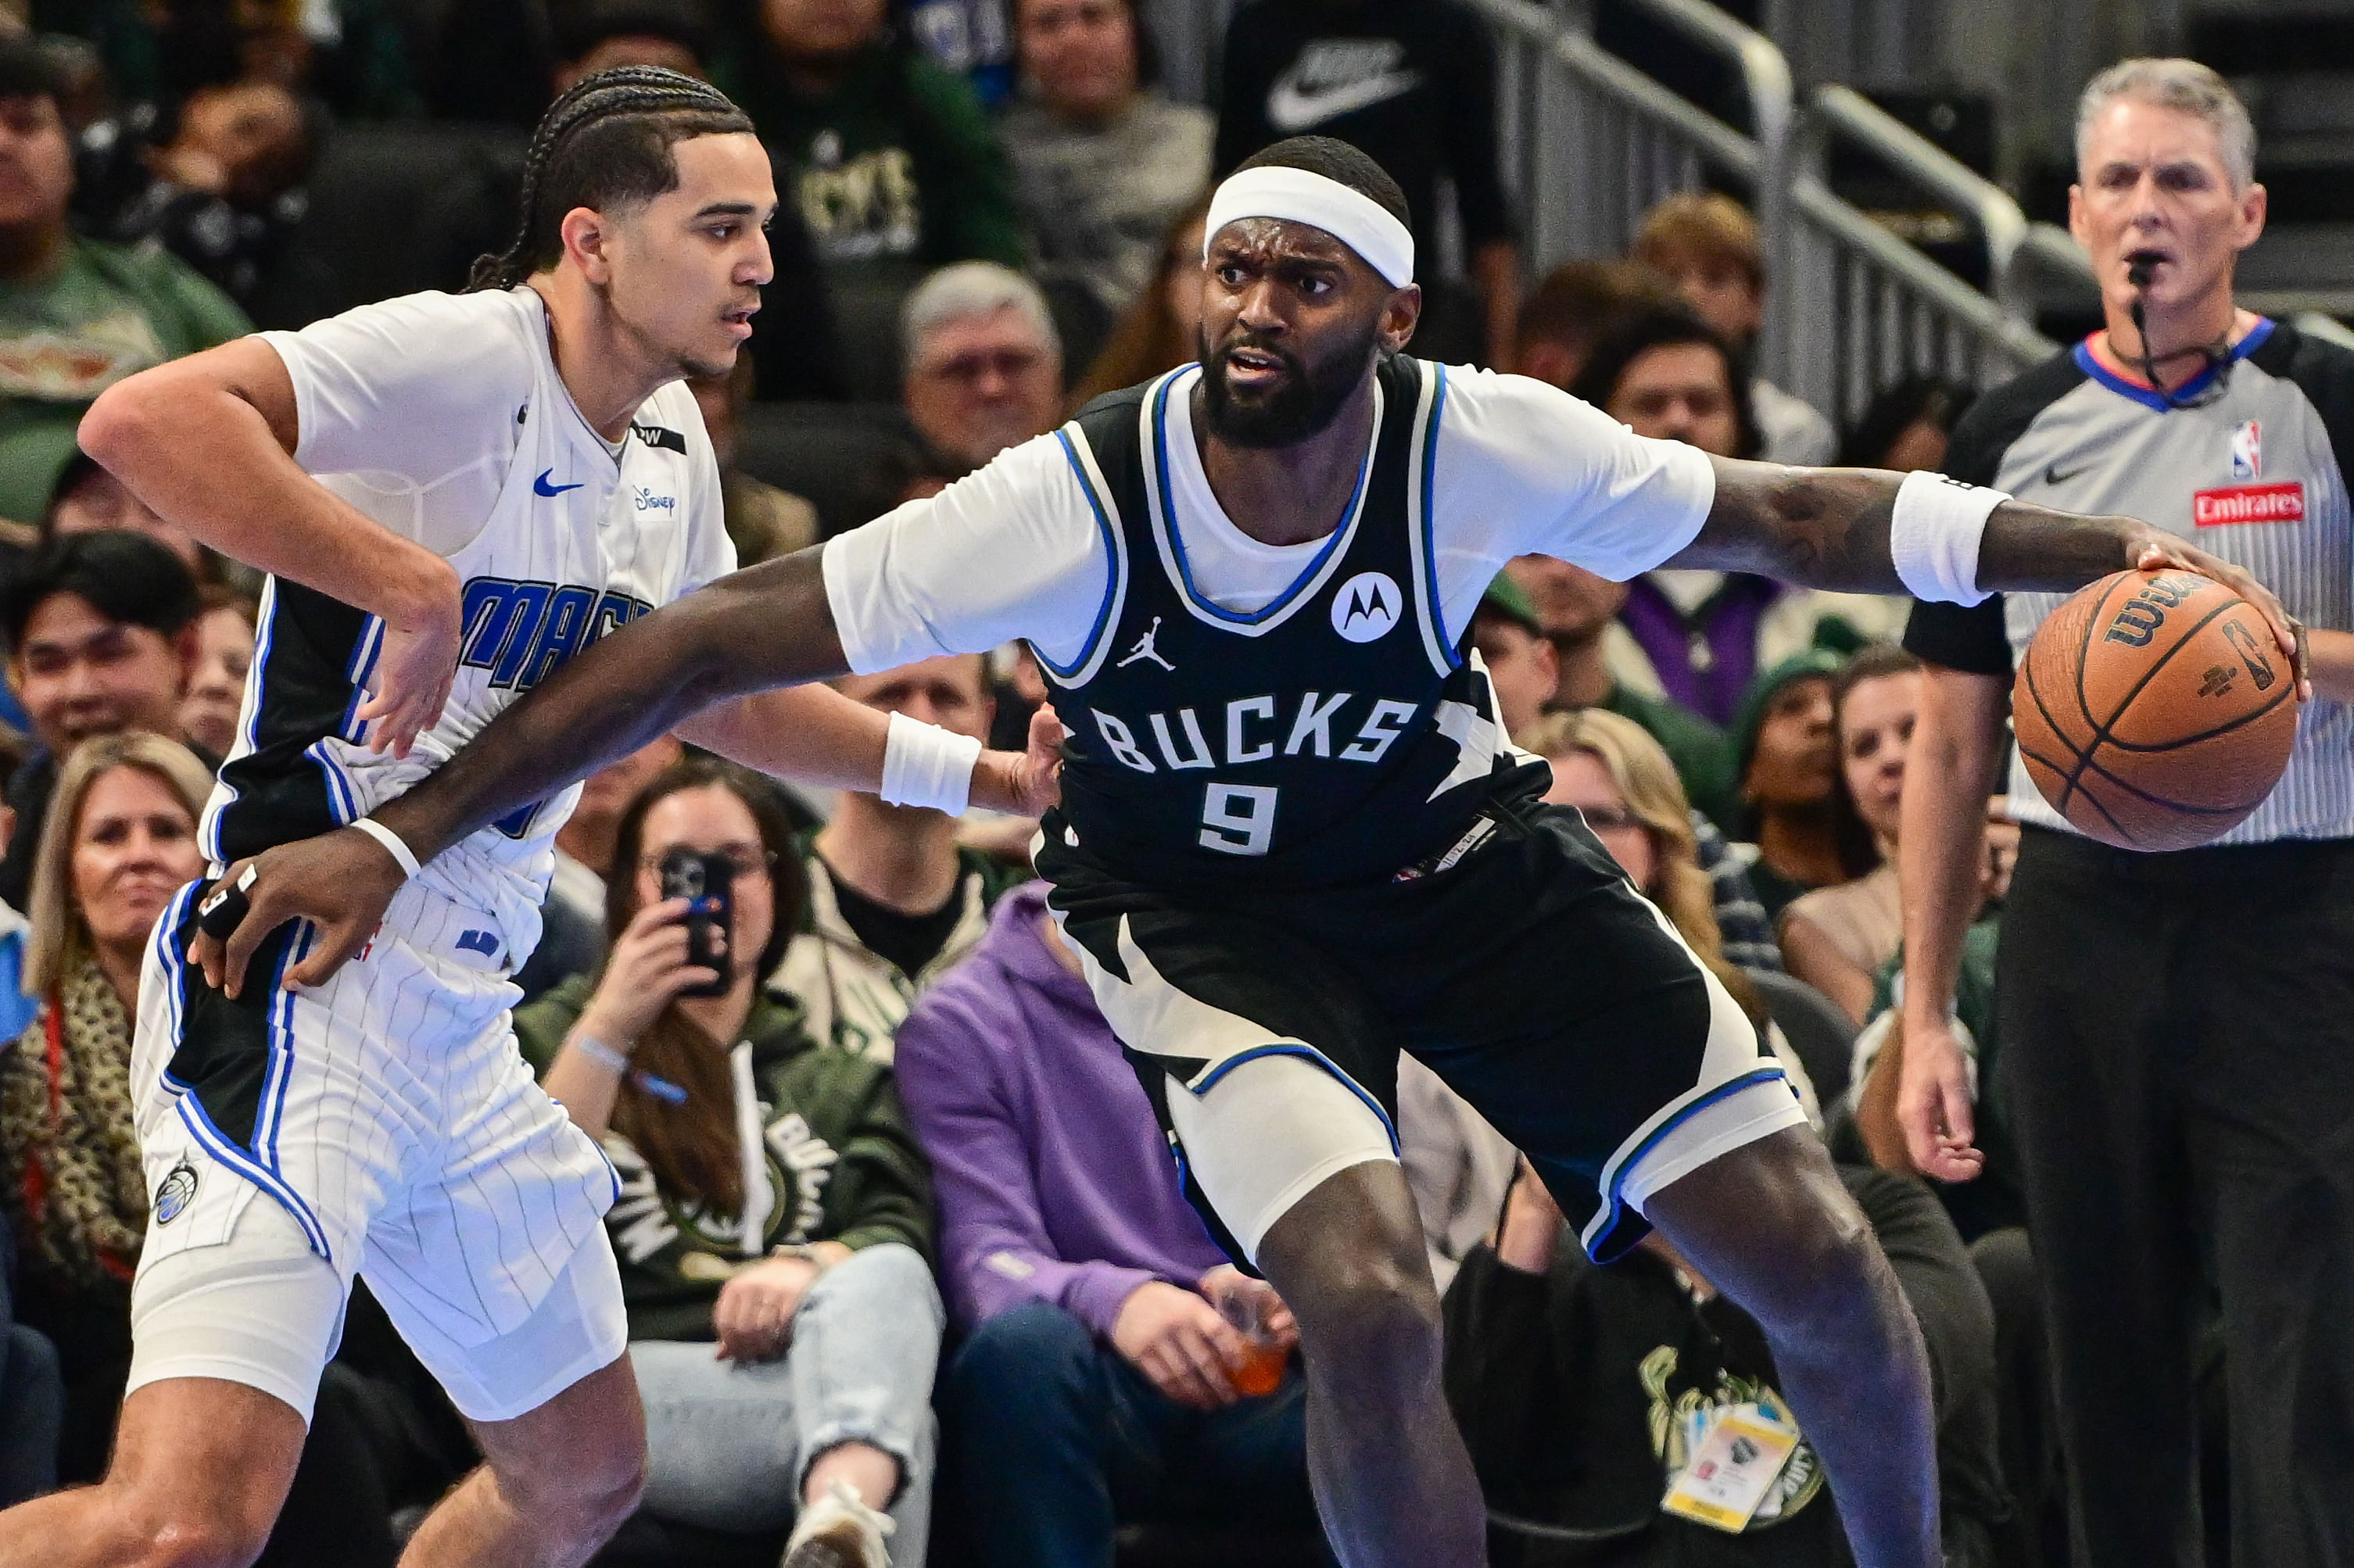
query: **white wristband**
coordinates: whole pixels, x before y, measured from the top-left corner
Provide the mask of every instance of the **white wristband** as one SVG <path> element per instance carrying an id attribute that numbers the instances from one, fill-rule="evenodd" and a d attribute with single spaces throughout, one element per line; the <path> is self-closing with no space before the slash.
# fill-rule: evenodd
<path id="1" fill-rule="evenodd" d="M 414 853 L 398 834 L 372 819 L 362 817 L 348 824 L 379 842 L 395 860 L 407 877 L 413 878 L 420 873 L 421 866 Z"/>
<path id="2" fill-rule="evenodd" d="M 1978 560 L 1985 524 L 1993 509 L 2011 498 L 2004 492 L 1970 485 L 1924 470 L 1907 474 L 1894 501 L 1891 522 L 1891 548 L 1895 571 L 1909 592 L 1920 600 L 1973 606 L 1989 596 L 1978 586 Z"/>
<path id="3" fill-rule="evenodd" d="M 895 713 L 890 716 L 879 796 L 887 804 L 929 808 L 958 817 L 968 808 L 972 772 L 982 749 L 981 742 Z"/>

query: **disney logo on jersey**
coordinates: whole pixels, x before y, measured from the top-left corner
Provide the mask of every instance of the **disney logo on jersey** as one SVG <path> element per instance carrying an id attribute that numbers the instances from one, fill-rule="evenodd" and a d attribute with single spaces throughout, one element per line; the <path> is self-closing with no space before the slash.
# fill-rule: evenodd
<path id="1" fill-rule="evenodd" d="M 633 487 L 635 510 L 642 513 L 652 510 L 674 511 L 677 504 L 676 496 L 668 494 L 655 494 L 650 488 L 643 486 Z"/>
<path id="2" fill-rule="evenodd" d="M 461 603 L 461 667 L 488 671 L 493 688 L 529 691 L 572 657 L 610 632 L 652 609 L 651 603 L 623 593 L 579 586 L 478 577 L 465 583 Z"/>
<path id="3" fill-rule="evenodd" d="M 2261 426 L 2259 420 L 2250 419 L 2237 424 L 2231 433 L 2229 451 L 2232 475 L 2235 480 L 2247 481 L 2260 478 L 2262 473 Z"/>
<path id="4" fill-rule="evenodd" d="M 1206 730 L 1202 710 L 1191 706 L 1148 714 L 1138 724 L 1091 706 L 1088 715 L 1110 755 L 1128 768 L 1145 774 L 1264 762 L 1303 754 L 1371 765 L 1379 763 L 1420 709 L 1412 702 L 1307 691 L 1294 698 L 1272 694 L 1238 698 L 1210 713 Z M 1214 747 L 1212 735 L 1223 741 L 1223 754 Z"/>
<path id="5" fill-rule="evenodd" d="M 1331 621 L 1335 632 L 1349 642 L 1361 644 L 1378 640 L 1398 623 L 1404 609 L 1403 593 L 1394 580 L 1384 573 L 1370 570 L 1351 577 L 1335 592 L 1331 608 Z"/>

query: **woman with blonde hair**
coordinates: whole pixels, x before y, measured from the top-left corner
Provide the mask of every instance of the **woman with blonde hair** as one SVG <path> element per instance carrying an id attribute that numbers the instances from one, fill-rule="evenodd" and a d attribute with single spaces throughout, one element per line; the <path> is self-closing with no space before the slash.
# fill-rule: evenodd
<path id="1" fill-rule="evenodd" d="M 102 1467 L 129 1356 L 129 1294 L 148 1217 L 147 1182 L 134 1130 L 130 1071 L 132 1028 L 143 948 L 155 920 L 178 887 L 205 869 L 196 841 L 196 821 L 212 779 L 186 747 L 141 731 L 86 740 L 66 758 L 35 854 L 23 986 L 38 1008 L 33 1022 L 0 1060 L 0 1201 L 22 1246 L 17 1316 L 56 1342 L 68 1391 L 59 1472 L 65 1480 L 93 1479 Z"/>
<path id="2" fill-rule="evenodd" d="M 1513 736 L 1516 746 L 1547 758 L 1554 775 L 1546 803 L 1575 806 L 1633 885 L 1657 906 L 1753 1022 L 1786 1070 L 1809 1117 L 1819 1124 L 1819 1105 L 1802 1065 L 1767 1017 L 1756 989 L 1741 968 L 1727 961 L 1715 912 L 1716 884 L 1701 867 L 1691 807 L 1676 771 L 1659 744 L 1636 722 L 1604 709 L 1587 709 L 1545 715 Z M 1455 1268 L 1492 1227 L 1500 1201 L 1514 1184 L 1515 1154 L 1510 1144 L 1429 1069 L 1410 1054 L 1400 1057 L 1398 1071 L 1400 1156 L 1416 1195 L 1435 1277 L 1443 1287 Z M 1549 1202 L 1532 1179 L 1518 1183 Z"/>
<path id="3" fill-rule="evenodd" d="M 132 1044 L 142 969 L 158 919 L 182 887 L 206 872 L 196 826 L 214 779 L 188 747 L 152 733 L 128 730 L 85 740 L 65 757 L 32 863 L 24 988 L 38 1003 L 35 1022 L 0 1056 L 0 1205 L 20 1245 L 16 1317 L 53 1341 L 66 1390 L 56 1478 L 66 1485 L 99 1480 L 105 1468 L 132 1366 L 132 1287 L 150 1224 L 169 1224 L 197 1182 L 236 1180 L 223 1166 L 145 1171 L 133 1118 L 140 1089 L 132 1083 Z M 331 1365 L 322 1382 L 301 1459 L 257 1568 L 391 1568 L 398 1552 L 390 1531 L 389 1473 L 376 1455 L 377 1420 L 400 1408 L 361 1392 L 350 1369 Z"/>
<path id="4" fill-rule="evenodd" d="M 1636 887 L 1660 908 L 1685 940 L 1753 1014 L 1754 990 L 1723 957 L 1723 941 L 1714 916 L 1713 883 L 1698 863 L 1698 842 L 1688 798 L 1667 754 L 1639 725 L 1616 713 L 1597 708 L 1547 715 L 1515 736 L 1515 745 L 1546 758 L 1553 768 L 1553 783 L 1544 798 L 1548 803 L 1575 805 Z"/>

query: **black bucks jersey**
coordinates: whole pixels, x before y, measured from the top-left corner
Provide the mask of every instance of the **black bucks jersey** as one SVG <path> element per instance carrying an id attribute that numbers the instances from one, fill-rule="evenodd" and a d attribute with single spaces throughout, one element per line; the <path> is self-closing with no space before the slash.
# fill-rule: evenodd
<path id="1" fill-rule="evenodd" d="M 1479 660 L 1447 642 L 1442 629 L 1430 514 L 1434 448 L 1448 389 L 1445 369 L 1401 355 L 1382 364 L 1375 380 L 1375 436 L 1342 522 L 1286 591 L 1248 614 L 1221 607 L 1196 588 L 1172 503 L 1168 442 L 1193 439 L 1169 405 L 1182 371 L 1095 401 L 1059 434 L 1085 486 L 1113 566 L 1092 637 L 1069 665 L 1040 660 L 1057 687 L 1055 706 L 1069 731 L 1060 810 L 1045 824 L 1050 836 L 1122 876 L 1168 886 L 1309 888 L 1386 877 L 1458 841 L 1498 792 L 1533 793 L 1544 788 L 1543 764 L 1511 749 Z"/>

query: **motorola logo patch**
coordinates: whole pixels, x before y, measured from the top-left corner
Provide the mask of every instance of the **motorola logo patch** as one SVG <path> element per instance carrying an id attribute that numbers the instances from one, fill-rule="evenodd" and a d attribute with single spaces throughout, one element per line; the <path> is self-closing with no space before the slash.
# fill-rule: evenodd
<path id="1" fill-rule="evenodd" d="M 1403 612 L 1403 593 L 1394 580 L 1381 572 L 1365 572 L 1355 576 L 1341 586 L 1331 601 L 1331 619 L 1334 630 L 1343 639 L 1353 643 L 1364 643 L 1379 639 L 1398 623 Z"/>

